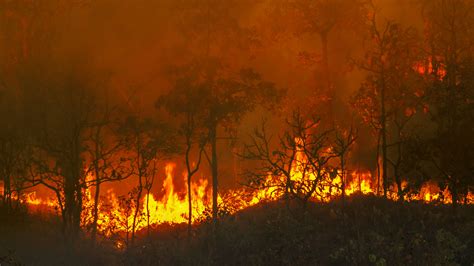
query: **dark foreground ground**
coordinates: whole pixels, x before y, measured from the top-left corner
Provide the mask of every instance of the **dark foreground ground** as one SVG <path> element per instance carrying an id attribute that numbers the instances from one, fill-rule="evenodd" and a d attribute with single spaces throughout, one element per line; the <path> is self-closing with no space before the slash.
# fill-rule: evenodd
<path id="1" fill-rule="evenodd" d="M 94 246 L 87 240 L 78 241 L 72 249 L 65 244 L 58 229 L 60 224 L 56 218 L 43 214 L 32 214 L 22 213 L 8 217 L 0 211 L 0 265 L 185 265 L 470 265 L 474 265 L 474 206 L 459 206 L 455 212 L 451 206 L 437 206 L 420 203 L 400 203 L 369 196 L 354 196 L 348 199 L 345 208 L 339 200 L 326 204 L 313 204 L 308 206 L 306 212 L 295 205 L 288 212 L 283 203 L 270 203 L 250 208 L 235 215 L 223 218 L 218 228 L 218 234 L 215 239 L 211 237 L 211 225 L 204 223 L 195 228 L 193 240 L 187 241 L 185 225 L 155 227 L 147 238 L 146 232 L 140 232 L 140 239 L 135 248 L 123 252 L 112 247 L 111 241 L 104 241 L 99 245 Z"/>

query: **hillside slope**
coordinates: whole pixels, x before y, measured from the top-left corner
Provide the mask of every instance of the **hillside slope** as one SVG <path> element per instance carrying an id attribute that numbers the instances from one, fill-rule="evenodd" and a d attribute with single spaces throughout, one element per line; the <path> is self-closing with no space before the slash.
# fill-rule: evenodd
<path id="1" fill-rule="evenodd" d="M 126 251 L 113 248 L 109 240 L 93 246 L 86 236 L 71 249 L 65 246 L 60 233 L 60 222 L 57 217 L 44 214 L 19 214 L 8 218 L 1 212 L 0 227 L 0 264 L 5 265 L 167 265 L 472 265 L 474 261 L 474 206 L 459 206 L 457 210 L 445 205 L 438 206 L 421 203 L 401 203 L 370 196 L 355 195 L 348 198 L 345 204 L 337 200 L 326 204 L 312 203 L 304 210 L 294 202 L 288 210 L 283 202 L 264 203 L 241 211 L 234 215 L 221 217 L 217 237 L 213 239 L 211 223 L 205 221 L 194 227 L 192 240 L 188 241 L 185 225 L 161 225 L 152 229 L 149 236 L 146 230 L 140 231 L 137 246 Z"/>

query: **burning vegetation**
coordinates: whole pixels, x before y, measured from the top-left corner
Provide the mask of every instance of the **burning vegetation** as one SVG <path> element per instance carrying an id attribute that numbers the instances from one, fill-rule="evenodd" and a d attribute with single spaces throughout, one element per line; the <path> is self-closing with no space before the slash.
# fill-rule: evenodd
<path id="1" fill-rule="evenodd" d="M 0 1 L 0 136 L 0 264 L 125 264 L 152 265 L 156 264 L 357 265 L 471 265 L 474 259 L 474 0 L 354 0 L 168 1 L 31 1 Z M 28 245 L 39 245 L 37 256 Z"/>

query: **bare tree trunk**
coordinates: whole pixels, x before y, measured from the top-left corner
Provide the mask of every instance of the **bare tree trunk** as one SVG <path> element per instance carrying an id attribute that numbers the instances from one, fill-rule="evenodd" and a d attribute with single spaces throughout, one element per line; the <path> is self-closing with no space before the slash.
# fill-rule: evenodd
<path id="1" fill-rule="evenodd" d="M 398 195 L 398 200 L 400 201 L 404 201 L 404 194 L 402 186 L 402 179 L 401 179 L 399 171 L 401 162 L 402 150 L 402 146 L 400 138 L 397 145 L 397 150 L 398 154 L 397 161 L 395 165 L 393 165 L 394 169 L 394 175 L 395 181 L 397 185 Z M 400 132 L 399 135 L 400 137 Z"/>
<path id="2" fill-rule="evenodd" d="M 149 202 L 150 192 L 151 188 L 149 189 L 147 189 L 146 207 L 147 215 L 147 237 L 150 237 L 150 215 Z"/>
<path id="3" fill-rule="evenodd" d="M 187 227 L 188 240 L 192 239 L 191 238 L 192 230 L 192 196 L 191 181 L 191 177 L 189 172 L 188 170 L 187 184 L 188 202 L 188 229 Z M 185 159 L 188 161 L 188 158 Z"/>
<path id="4" fill-rule="evenodd" d="M 340 157 L 341 169 L 341 194 L 343 205 L 345 201 L 345 187 L 346 183 L 345 176 L 345 159 L 343 153 Z"/>
<path id="5" fill-rule="evenodd" d="M 80 230 L 80 226 L 82 207 L 82 188 L 80 182 L 80 172 L 78 171 L 79 167 L 76 165 L 69 168 L 69 174 L 66 175 L 65 180 L 64 196 L 65 198 L 64 210 L 66 219 L 66 231 L 67 237 L 71 244 L 75 241 L 77 237 Z"/>
<path id="6" fill-rule="evenodd" d="M 65 177 L 64 194 L 65 201 L 64 204 L 64 210 L 66 218 L 66 232 L 71 244 L 75 241 L 79 233 L 81 224 L 82 202 L 82 186 L 81 182 L 82 172 L 82 159 L 80 154 L 82 149 L 79 134 L 76 134 L 72 142 L 71 152 L 69 158 L 64 158 L 63 165 L 64 172 L 66 173 Z"/>
<path id="7" fill-rule="evenodd" d="M 399 169 L 395 168 L 394 173 L 395 180 L 397 185 L 398 195 L 398 200 L 400 201 L 404 201 L 404 196 L 402 184 L 401 179 L 399 175 L 398 170 Z"/>
<path id="8" fill-rule="evenodd" d="M 188 242 L 191 238 L 192 226 L 192 195 L 191 182 L 192 174 L 189 158 L 190 154 L 191 146 L 190 138 L 188 136 L 187 141 L 187 145 L 185 157 L 185 161 L 187 170 L 187 185 L 188 205 L 188 226 L 187 230 Z"/>
<path id="9" fill-rule="evenodd" d="M 214 123 L 211 127 L 210 133 L 211 151 L 211 163 L 213 183 L 213 191 L 212 195 L 213 203 L 212 209 L 213 227 L 215 233 L 217 228 L 218 212 L 218 173 L 217 150 L 217 128 L 215 124 Z"/>
<path id="10" fill-rule="evenodd" d="M 75 198 L 74 194 L 75 186 L 71 176 L 69 175 L 65 177 L 64 199 L 65 197 L 64 207 L 65 225 L 64 223 L 66 237 L 68 240 L 70 236 L 71 237 L 72 230 L 74 217 L 75 202 Z"/>
<path id="11" fill-rule="evenodd" d="M 187 172 L 187 184 L 188 206 L 188 226 L 187 230 L 188 242 L 191 240 L 192 234 L 192 219 L 193 215 L 192 210 L 192 177 L 198 170 L 200 166 L 202 156 L 201 158 L 204 146 L 201 146 L 197 163 L 194 168 L 192 168 L 190 160 L 190 154 L 192 146 L 191 135 L 192 134 L 187 134 L 186 136 L 186 140 L 187 146 L 185 156 L 185 160 Z"/>
<path id="12" fill-rule="evenodd" d="M 138 189 L 136 197 L 136 204 L 133 219 L 131 237 L 131 243 L 132 247 L 134 245 L 135 237 L 135 233 L 137 224 L 137 220 L 140 209 L 140 199 L 142 195 L 143 189 L 143 180 L 142 159 L 141 141 L 139 134 L 140 133 L 134 132 L 138 135 L 135 135 L 136 140 L 135 138 L 136 143 L 135 144 L 137 164 L 138 178 Z"/>
<path id="13" fill-rule="evenodd" d="M 385 96 L 385 76 L 383 67 L 382 66 L 381 77 L 381 96 L 380 100 L 381 108 L 381 116 L 380 120 L 381 124 L 382 149 L 382 176 L 384 197 L 387 198 L 388 183 L 387 172 L 387 141 L 386 118 L 386 108 L 385 103 L 386 105 Z"/>
<path id="14" fill-rule="evenodd" d="M 284 194 L 285 200 L 286 210 L 289 211 L 290 209 L 291 191 L 291 177 L 289 174 L 287 177 L 285 191 L 285 196 Z"/>
<path id="15" fill-rule="evenodd" d="M 93 216 L 93 220 L 91 236 L 93 244 L 95 244 L 96 240 L 97 229 L 98 215 L 98 207 L 100 195 L 100 183 L 98 179 L 98 172 L 96 169 L 96 182 L 95 186 L 96 188 L 94 197 Z"/>
<path id="16" fill-rule="evenodd" d="M 76 191 L 75 189 L 76 200 L 74 219 L 73 235 L 74 239 L 76 239 L 80 231 L 81 227 L 81 217 L 83 204 L 83 200 L 82 195 L 83 195 L 82 191 L 82 187 L 79 181 L 79 179 L 77 179 L 76 184 Z"/>
<path id="17" fill-rule="evenodd" d="M 377 171 L 377 183 L 376 194 L 379 195 L 380 195 L 380 179 L 381 175 L 380 175 L 381 170 L 380 163 L 380 148 L 381 136 L 380 132 L 378 132 L 377 143 L 376 161 Z"/>
<path id="18" fill-rule="evenodd" d="M 92 231 L 91 236 L 93 244 L 95 244 L 96 240 L 97 229 L 98 215 L 98 207 L 100 195 L 100 180 L 101 178 L 99 168 L 99 161 L 101 150 L 101 146 L 99 142 L 101 129 L 101 125 L 96 129 L 94 137 L 95 143 L 95 157 L 93 163 L 94 163 L 95 181 L 96 179 L 95 186 L 96 188 L 94 198 L 93 214 L 93 218 Z"/>
<path id="19" fill-rule="evenodd" d="M 147 215 L 147 236 L 149 239 L 150 235 L 150 213 L 149 202 L 149 198 L 151 194 L 151 190 L 153 186 L 156 172 L 156 161 L 153 161 L 153 168 L 151 177 L 151 181 L 147 179 L 146 183 L 147 197 L 146 205 Z"/>
<path id="20" fill-rule="evenodd" d="M 142 176 L 140 174 L 139 176 L 139 183 L 138 190 L 136 198 L 136 204 L 133 218 L 131 239 L 131 243 L 132 247 L 134 245 L 135 237 L 135 232 L 137 224 L 137 220 L 140 208 L 140 201 L 143 190 L 142 180 Z"/>

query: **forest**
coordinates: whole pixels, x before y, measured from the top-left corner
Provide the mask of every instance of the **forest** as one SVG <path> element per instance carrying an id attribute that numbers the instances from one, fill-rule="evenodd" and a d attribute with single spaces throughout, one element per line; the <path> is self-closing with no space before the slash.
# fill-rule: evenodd
<path id="1" fill-rule="evenodd" d="M 0 266 L 9 265 L 468 265 L 474 265 L 474 0 L 0 0 Z"/>

